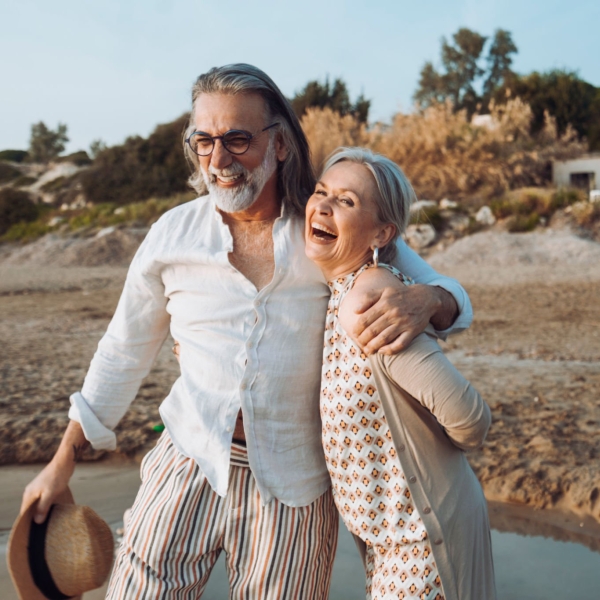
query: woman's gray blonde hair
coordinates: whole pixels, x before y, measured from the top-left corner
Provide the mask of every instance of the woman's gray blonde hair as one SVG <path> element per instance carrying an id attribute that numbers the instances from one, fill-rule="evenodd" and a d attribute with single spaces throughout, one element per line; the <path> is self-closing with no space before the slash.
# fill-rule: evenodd
<path id="1" fill-rule="evenodd" d="M 400 167 L 391 160 L 384 156 L 362 147 L 342 147 L 335 150 L 328 158 L 323 169 L 323 173 L 340 162 L 350 162 L 363 165 L 372 173 L 379 192 L 377 200 L 378 216 L 382 223 L 392 223 L 396 228 L 396 232 L 392 240 L 383 248 L 379 249 L 381 262 L 389 262 L 396 256 L 396 239 L 405 232 L 410 218 L 410 206 L 416 199 L 416 195 L 412 186 Z"/>
<path id="2" fill-rule="evenodd" d="M 280 125 L 274 130 L 280 133 L 288 152 L 287 158 L 278 164 L 278 193 L 285 203 L 296 213 L 304 214 L 305 205 L 315 186 L 315 179 L 310 157 L 308 143 L 298 119 L 289 102 L 269 76 L 258 68 L 248 64 L 239 63 L 214 68 L 199 76 L 192 89 L 192 110 L 188 127 L 184 133 L 184 152 L 193 172 L 188 182 L 200 195 L 206 195 L 207 189 L 199 165 L 198 157 L 185 141 L 194 131 L 194 111 L 196 100 L 201 94 L 218 93 L 232 95 L 248 93 L 258 94 L 264 99 L 267 111 L 267 119 L 271 122 L 277 121 Z"/>

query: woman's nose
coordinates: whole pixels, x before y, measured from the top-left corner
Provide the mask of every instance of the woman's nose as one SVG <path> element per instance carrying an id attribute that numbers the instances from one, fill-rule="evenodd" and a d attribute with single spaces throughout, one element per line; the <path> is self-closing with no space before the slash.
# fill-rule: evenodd
<path id="1" fill-rule="evenodd" d="M 318 204 L 317 203 L 316 209 L 320 214 L 327 215 L 332 215 L 332 208 L 331 206 L 332 198 L 328 196 L 324 198 L 321 198 Z"/>

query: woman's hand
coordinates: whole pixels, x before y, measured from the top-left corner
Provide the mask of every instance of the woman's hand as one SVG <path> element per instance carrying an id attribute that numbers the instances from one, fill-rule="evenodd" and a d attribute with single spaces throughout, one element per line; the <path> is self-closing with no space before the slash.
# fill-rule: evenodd
<path id="1" fill-rule="evenodd" d="M 368 355 L 378 352 L 389 355 L 397 353 L 407 348 L 415 337 L 424 331 L 431 322 L 436 329 L 441 330 L 448 328 L 456 318 L 458 308 L 452 295 L 441 288 L 419 284 L 407 286 L 386 269 L 368 269 L 357 280 L 354 288 L 344 301 L 340 314 L 343 327 Z"/>
<path id="2" fill-rule="evenodd" d="M 44 522 L 50 508 L 59 494 L 65 490 L 74 471 L 76 464 L 81 457 L 82 452 L 89 444 L 86 439 L 80 424 L 75 421 L 70 421 L 57 452 L 49 464 L 25 487 L 21 508 L 21 513 L 25 511 L 33 502 L 38 501 L 33 517 L 36 523 Z"/>

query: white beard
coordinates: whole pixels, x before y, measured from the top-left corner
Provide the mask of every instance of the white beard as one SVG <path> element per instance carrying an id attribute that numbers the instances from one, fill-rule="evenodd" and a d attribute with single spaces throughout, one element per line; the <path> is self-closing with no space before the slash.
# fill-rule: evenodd
<path id="1" fill-rule="evenodd" d="M 227 213 L 236 213 L 247 209 L 254 203 L 261 193 L 265 185 L 277 168 L 277 160 L 274 140 L 270 140 L 266 153 L 261 164 L 252 171 L 248 170 L 236 161 L 224 169 L 216 169 L 209 165 L 208 172 L 202 170 L 202 175 L 211 196 L 220 210 Z M 245 180 L 242 184 L 231 189 L 221 187 L 216 183 L 217 176 L 230 177 L 243 174 Z"/>

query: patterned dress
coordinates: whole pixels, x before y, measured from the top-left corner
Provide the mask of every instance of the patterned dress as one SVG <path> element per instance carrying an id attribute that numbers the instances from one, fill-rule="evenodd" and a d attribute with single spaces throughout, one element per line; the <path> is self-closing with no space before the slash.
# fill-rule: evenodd
<path id="1" fill-rule="evenodd" d="M 443 600 L 442 588 L 426 531 L 411 495 L 384 415 L 369 359 L 343 330 L 338 318 L 339 307 L 359 275 L 372 265 L 368 263 L 357 272 L 328 283 L 332 293 L 327 312 L 320 406 L 323 444 L 337 507 L 348 530 L 362 539 L 367 547 L 367 600 L 379 600 L 395 598 L 418 598 L 426 600 Z M 393 267 L 385 266 L 408 285 L 412 282 Z"/>

